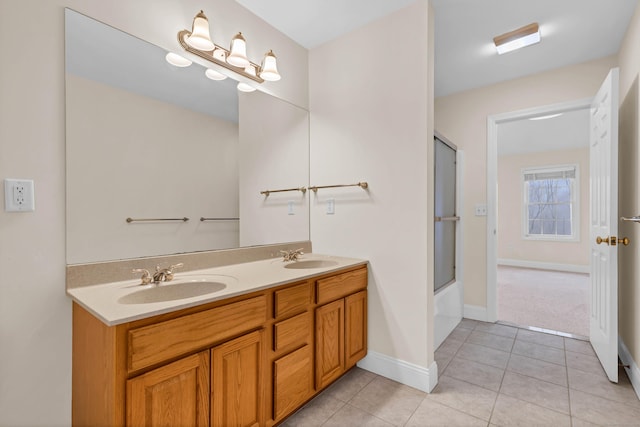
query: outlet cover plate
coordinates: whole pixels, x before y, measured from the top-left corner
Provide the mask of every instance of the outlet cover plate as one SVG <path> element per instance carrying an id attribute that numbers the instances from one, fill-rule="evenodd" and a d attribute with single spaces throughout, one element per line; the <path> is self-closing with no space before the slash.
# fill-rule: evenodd
<path id="1" fill-rule="evenodd" d="M 4 184 L 5 195 L 5 212 L 31 212 L 35 210 L 34 197 L 34 181 L 25 179 L 4 179 L 5 185 Z"/>

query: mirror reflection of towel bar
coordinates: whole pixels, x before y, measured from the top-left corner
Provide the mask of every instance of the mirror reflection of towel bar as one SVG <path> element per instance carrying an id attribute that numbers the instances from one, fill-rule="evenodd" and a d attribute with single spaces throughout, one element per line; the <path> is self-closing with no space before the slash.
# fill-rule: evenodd
<path id="1" fill-rule="evenodd" d="M 125 219 L 127 223 L 138 222 L 153 222 L 174 221 L 180 221 L 185 222 L 189 220 L 190 219 L 186 217 L 180 218 L 167 218 L 147 219 L 149 218 L 142 219 L 138 219 L 130 218 L 130 217 Z"/>
<path id="2" fill-rule="evenodd" d="M 282 192 L 299 191 L 305 194 L 307 190 L 306 187 L 301 187 L 299 188 L 282 189 L 278 190 L 265 190 L 260 192 L 260 194 L 267 196 L 272 193 Z"/>
<path id="3" fill-rule="evenodd" d="M 202 217 L 201 216 L 200 221 L 204 222 L 205 221 L 237 221 L 240 219 L 238 218 L 233 217 L 223 218 L 210 218 Z"/>
<path id="4" fill-rule="evenodd" d="M 640 222 L 640 216 L 634 216 L 632 217 L 622 217 L 620 218 L 622 222 L 623 221 L 636 222 L 636 223 Z"/>
<path id="5" fill-rule="evenodd" d="M 457 216 L 451 216 L 445 217 L 435 216 L 434 218 L 435 222 L 452 221 L 459 221 L 461 217 Z"/>

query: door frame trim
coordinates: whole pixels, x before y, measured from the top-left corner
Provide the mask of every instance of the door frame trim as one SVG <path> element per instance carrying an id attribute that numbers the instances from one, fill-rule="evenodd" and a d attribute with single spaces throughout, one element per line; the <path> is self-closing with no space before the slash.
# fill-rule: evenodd
<path id="1" fill-rule="evenodd" d="M 498 161 L 497 157 L 498 131 L 498 125 L 501 124 L 545 114 L 560 113 L 590 108 L 593 97 L 530 108 L 504 113 L 487 116 L 487 194 L 486 247 L 487 256 L 486 275 L 486 322 L 497 322 L 497 243 L 496 235 L 497 229 L 497 171 Z"/>

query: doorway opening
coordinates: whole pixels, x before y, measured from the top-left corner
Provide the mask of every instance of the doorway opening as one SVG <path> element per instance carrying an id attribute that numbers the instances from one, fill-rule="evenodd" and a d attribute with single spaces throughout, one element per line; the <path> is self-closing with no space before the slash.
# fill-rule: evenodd
<path id="1" fill-rule="evenodd" d="M 488 288 L 488 317 L 493 316 L 494 321 L 587 339 L 589 332 L 589 266 L 590 260 L 589 227 L 589 99 L 575 102 L 537 108 L 494 117 L 494 157 L 489 156 L 489 194 L 489 206 L 494 206 L 494 224 L 489 230 L 494 235 L 487 238 L 495 245 L 488 255 L 488 276 L 493 276 L 493 289 Z"/>

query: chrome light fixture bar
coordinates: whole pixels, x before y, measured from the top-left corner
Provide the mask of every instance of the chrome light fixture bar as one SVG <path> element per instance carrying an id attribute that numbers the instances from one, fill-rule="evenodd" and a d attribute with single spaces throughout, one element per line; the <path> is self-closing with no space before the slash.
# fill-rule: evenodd
<path id="1" fill-rule="evenodd" d="M 498 54 L 503 54 L 509 52 L 540 42 L 541 38 L 538 23 L 533 23 L 493 38 Z"/>
<path id="2" fill-rule="evenodd" d="M 261 65 L 251 62 L 246 56 L 246 41 L 241 32 L 235 35 L 231 42 L 230 49 L 225 48 L 214 43 L 210 37 L 208 20 L 201 10 L 194 19 L 192 30 L 182 30 L 177 34 L 178 41 L 185 50 L 206 60 L 232 71 L 258 83 L 280 80 L 280 75 L 277 70 L 276 58 L 272 51 L 267 52 Z"/>

